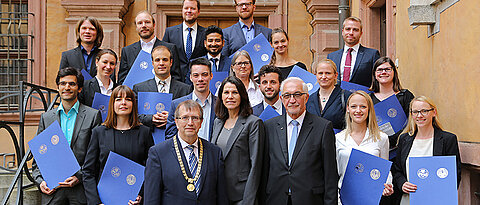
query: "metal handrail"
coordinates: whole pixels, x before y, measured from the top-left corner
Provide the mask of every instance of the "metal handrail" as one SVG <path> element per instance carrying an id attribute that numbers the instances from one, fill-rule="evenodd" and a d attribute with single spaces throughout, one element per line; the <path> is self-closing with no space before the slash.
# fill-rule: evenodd
<path id="1" fill-rule="evenodd" d="M 19 107 L 18 111 L 19 115 L 19 121 L 0 121 L 0 129 L 6 129 L 10 135 L 15 148 L 15 150 L 18 167 L 15 171 L 14 177 L 2 201 L 2 205 L 6 205 L 7 202 L 16 184 L 17 186 L 17 199 L 16 204 L 19 205 L 23 204 L 23 190 L 34 185 L 35 182 L 27 166 L 26 162 L 33 159 L 33 157 L 29 148 L 25 154 L 25 147 L 24 149 L 25 121 L 26 113 L 34 109 L 26 109 L 29 105 L 29 99 L 36 98 L 40 100 L 42 104 L 43 111 L 47 111 L 54 108 L 54 106 L 60 104 L 56 102 L 59 98 L 58 90 L 56 90 L 26 82 L 20 81 L 18 93 Z M 11 126 L 12 125 L 19 126 L 19 131 L 18 140 Z M 27 185 L 23 186 L 23 171 L 31 183 Z M 29 88 L 29 89 L 24 92 L 24 88 Z M 57 94 L 52 99 L 53 94 Z M 36 93 L 38 97 L 34 95 Z"/>

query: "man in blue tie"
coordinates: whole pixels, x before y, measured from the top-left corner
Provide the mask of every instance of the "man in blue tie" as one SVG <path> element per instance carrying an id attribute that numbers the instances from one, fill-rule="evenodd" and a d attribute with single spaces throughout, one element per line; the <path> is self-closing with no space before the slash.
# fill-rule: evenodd
<path id="1" fill-rule="evenodd" d="M 160 143 L 150 148 L 145 171 L 144 193 L 145 199 L 144 204 L 153 204 L 158 205 L 169 204 L 188 205 L 192 204 L 203 205 L 227 205 L 228 201 L 225 188 L 224 164 L 221 149 L 198 136 L 198 132 L 201 127 L 203 119 L 203 113 L 202 108 L 199 104 L 192 100 L 187 100 L 179 104 L 175 112 L 175 121 L 178 131 L 178 135 L 162 143 Z"/>
<path id="2" fill-rule="evenodd" d="M 336 165 L 335 138 L 331 122 L 317 116 L 306 111 L 306 103 L 309 97 L 307 85 L 299 78 L 295 77 L 290 77 L 283 81 L 281 85 L 281 100 L 286 109 L 286 114 L 270 119 L 265 122 L 266 137 L 266 147 L 264 155 L 264 164 L 262 180 L 260 188 L 260 199 L 261 204 L 281 205 L 337 204 L 337 187 L 338 177 Z"/>

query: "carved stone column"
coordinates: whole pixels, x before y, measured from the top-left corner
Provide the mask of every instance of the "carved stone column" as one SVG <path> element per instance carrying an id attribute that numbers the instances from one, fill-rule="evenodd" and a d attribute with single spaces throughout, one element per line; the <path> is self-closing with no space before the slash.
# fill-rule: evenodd
<path id="1" fill-rule="evenodd" d="M 308 13 L 312 15 L 313 19 L 310 24 L 311 24 L 313 28 L 313 32 L 310 38 L 310 49 L 313 54 L 313 62 L 311 67 L 315 66 L 315 63 L 322 59 L 326 58 L 329 53 L 339 49 L 338 47 L 339 33 L 338 27 L 339 29 L 338 21 L 339 17 L 338 10 L 338 0 L 301 0 L 306 4 Z"/>
<path id="2" fill-rule="evenodd" d="M 128 6 L 135 0 L 62 0 L 61 4 L 66 9 L 68 14 L 65 20 L 68 25 L 67 44 L 69 49 L 77 46 L 76 42 L 75 29 L 77 21 L 85 16 L 92 16 L 98 19 L 102 25 L 104 33 L 104 37 L 102 45 L 103 48 L 110 48 L 119 54 L 121 48 L 125 46 L 124 35 L 122 32 L 122 28 L 124 24 L 123 18 L 128 9 Z"/>

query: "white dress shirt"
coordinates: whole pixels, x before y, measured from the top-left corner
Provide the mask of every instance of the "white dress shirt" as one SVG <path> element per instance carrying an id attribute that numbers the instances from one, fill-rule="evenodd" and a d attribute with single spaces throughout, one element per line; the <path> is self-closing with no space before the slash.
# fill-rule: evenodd
<path id="1" fill-rule="evenodd" d="M 360 43 L 359 43 L 354 46 L 350 48 L 354 48 L 353 49 L 351 53 L 351 57 L 352 57 L 351 61 L 350 78 L 351 79 L 353 72 L 354 67 L 355 65 L 356 59 L 360 45 Z M 346 58 L 348 51 L 349 47 L 346 45 L 345 45 L 341 60 L 340 78 L 341 79 L 343 79 L 343 76 L 345 64 Z"/>
<path id="2" fill-rule="evenodd" d="M 211 53 L 207 53 L 207 57 L 210 62 L 211 62 L 211 60 L 212 58 L 216 58 L 217 59 L 216 62 L 216 66 L 217 70 L 212 70 L 212 72 L 217 72 L 218 68 L 219 70 L 219 64 L 220 66 L 219 62 L 221 57 L 221 53 L 220 53 L 215 57 L 213 57 L 209 54 Z M 213 69 L 213 66 L 212 67 Z"/>
<path id="3" fill-rule="evenodd" d="M 106 96 L 111 96 L 111 95 L 113 88 L 113 81 L 109 78 L 110 83 L 109 84 L 108 88 L 105 87 L 102 82 L 98 77 L 99 76 L 95 76 L 95 78 L 96 78 L 100 88 L 101 94 L 108 95 Z"/>
<path id="4" fill-rule="evenodd" d="M 163 93 L 169 93 L 171 82 L 171 76 L 168 77 L 168 78 L 164 80 L 166 83 L 164 87 L 165 92 Z M 159 84 L 160 80 L 157 76 L 154 77 L 157 87 L 157 91 L 160 92 L 161 90 L 161 85 Z"/>
<path id="5" fill-rule="evenodd" d="M 185 141 L 179 136 L 178 137 L 179 141 L 182 149 L 183 149 L 185 155 L 184 156 L 187 161 L 187 164 L 184 164 L 185 168 L 186 169 L 188 170 L 189 163 L 188 165 L 189 156 L 191 152 L 187 147 L 189 144 Z M 193 150 L 198 161 L 199 154 L 198 156 L 199 151 L 197 150 L 199 150 L 198 137 L 197 140 L 191 145 L 194 145 L 194 149 Z"/>
<path id="6" fill-rule="evenodd" d="M 249 80 L 249 84 L 247 90 L 247 92 L 249 99 L 251 107 L 252 107 L 262 102 L 264 98 L 264 97 L 258 86 L 256 86 L 254 81 L 253 80 Z"/>
<path id="7" fill-rule="evenodd" d="M 292 138 L 292 133 L 294 125 L 291 122 L 294 120 L 287 114 L 286 113 L 287 131 L 287 148 L 289 144 L 290 146 L 291 136 Z M 298 131 L 297 135 L 297 139 L 298 139 L 301 128 L 303 124 L 304 119 L 306 114 L 306 111 L 305 111 L 295 120 L 299 123 L 297 131 Z"/>
<path id="8" fill-rule="evenodd" d="M 192 92 L 192 100 L 198 103 L 199 103 L 203 110 L 203 119 L 201 127 L 198 132 L 198 136 L 208 141 L 209 140 L 210 128 L 211 107 L 213 106 L 212 103 L 212 94 L 210 93 L 206 99 L 205 102 L 201 102 L 201 100 L 196 96 L 195 92 Z"/>
<path id="9" fill-rule="evenodd" d="M 146 52 L 151 54 L 151 52 L 153 49 L 156 38 L 156 36 L 154 36 L 154 37 L 151 41 L 147 42 L 144 42 L 142 38 L 141 41 L 140 39 L 141 45 L 142 50 Z"/>
<path id="10" fill-rule="evenodd" d="M 282 115 L 282 103 L 280 99 L 280 97 L 273 105 L 276 112 L 280 115 Z M 263 101 L 263 107 L 264 109 L 270 104 L 266 103 L 266 102 L 267 101 Z"/>
<path id="11" fill-rule="evenodd" d="M 192 28 L 191 34 L 192 42 L 192 54 L 195 47 L 196 37 L 198 25 L 196 22 L 191 28 Z M 186 52 L 186 48 L 188 33 L 189 33 L 188 30 L 189 27 L 187 26 L 185 22 L 183 22 L 182 25 L 183 33 L 183 37 L 184 49 Z"/>

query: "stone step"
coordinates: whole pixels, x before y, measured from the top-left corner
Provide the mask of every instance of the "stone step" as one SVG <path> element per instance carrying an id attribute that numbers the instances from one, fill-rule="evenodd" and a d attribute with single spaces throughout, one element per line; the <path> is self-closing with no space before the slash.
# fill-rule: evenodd
<path id="1" fill-rule="evenodd" d="M 36 186 L 33 186 L 29 188 L 24 190 L 23 199 L 24 205 L 40 205 L 41 203 L 41 195 Z M 0 171 L 0 193 L 1 199 L 2 201 L 13 179 L 14 173 L 11 173 L 2 171 L 1 173 Z M 17 192 L 17 188 L 15 187 L 11 194 L 7 203 L 7 205 L 14 205 L 16 204 Z M 23 177 L 23 185 L 27 185 L 31 183 L 25 175 Z"/>

